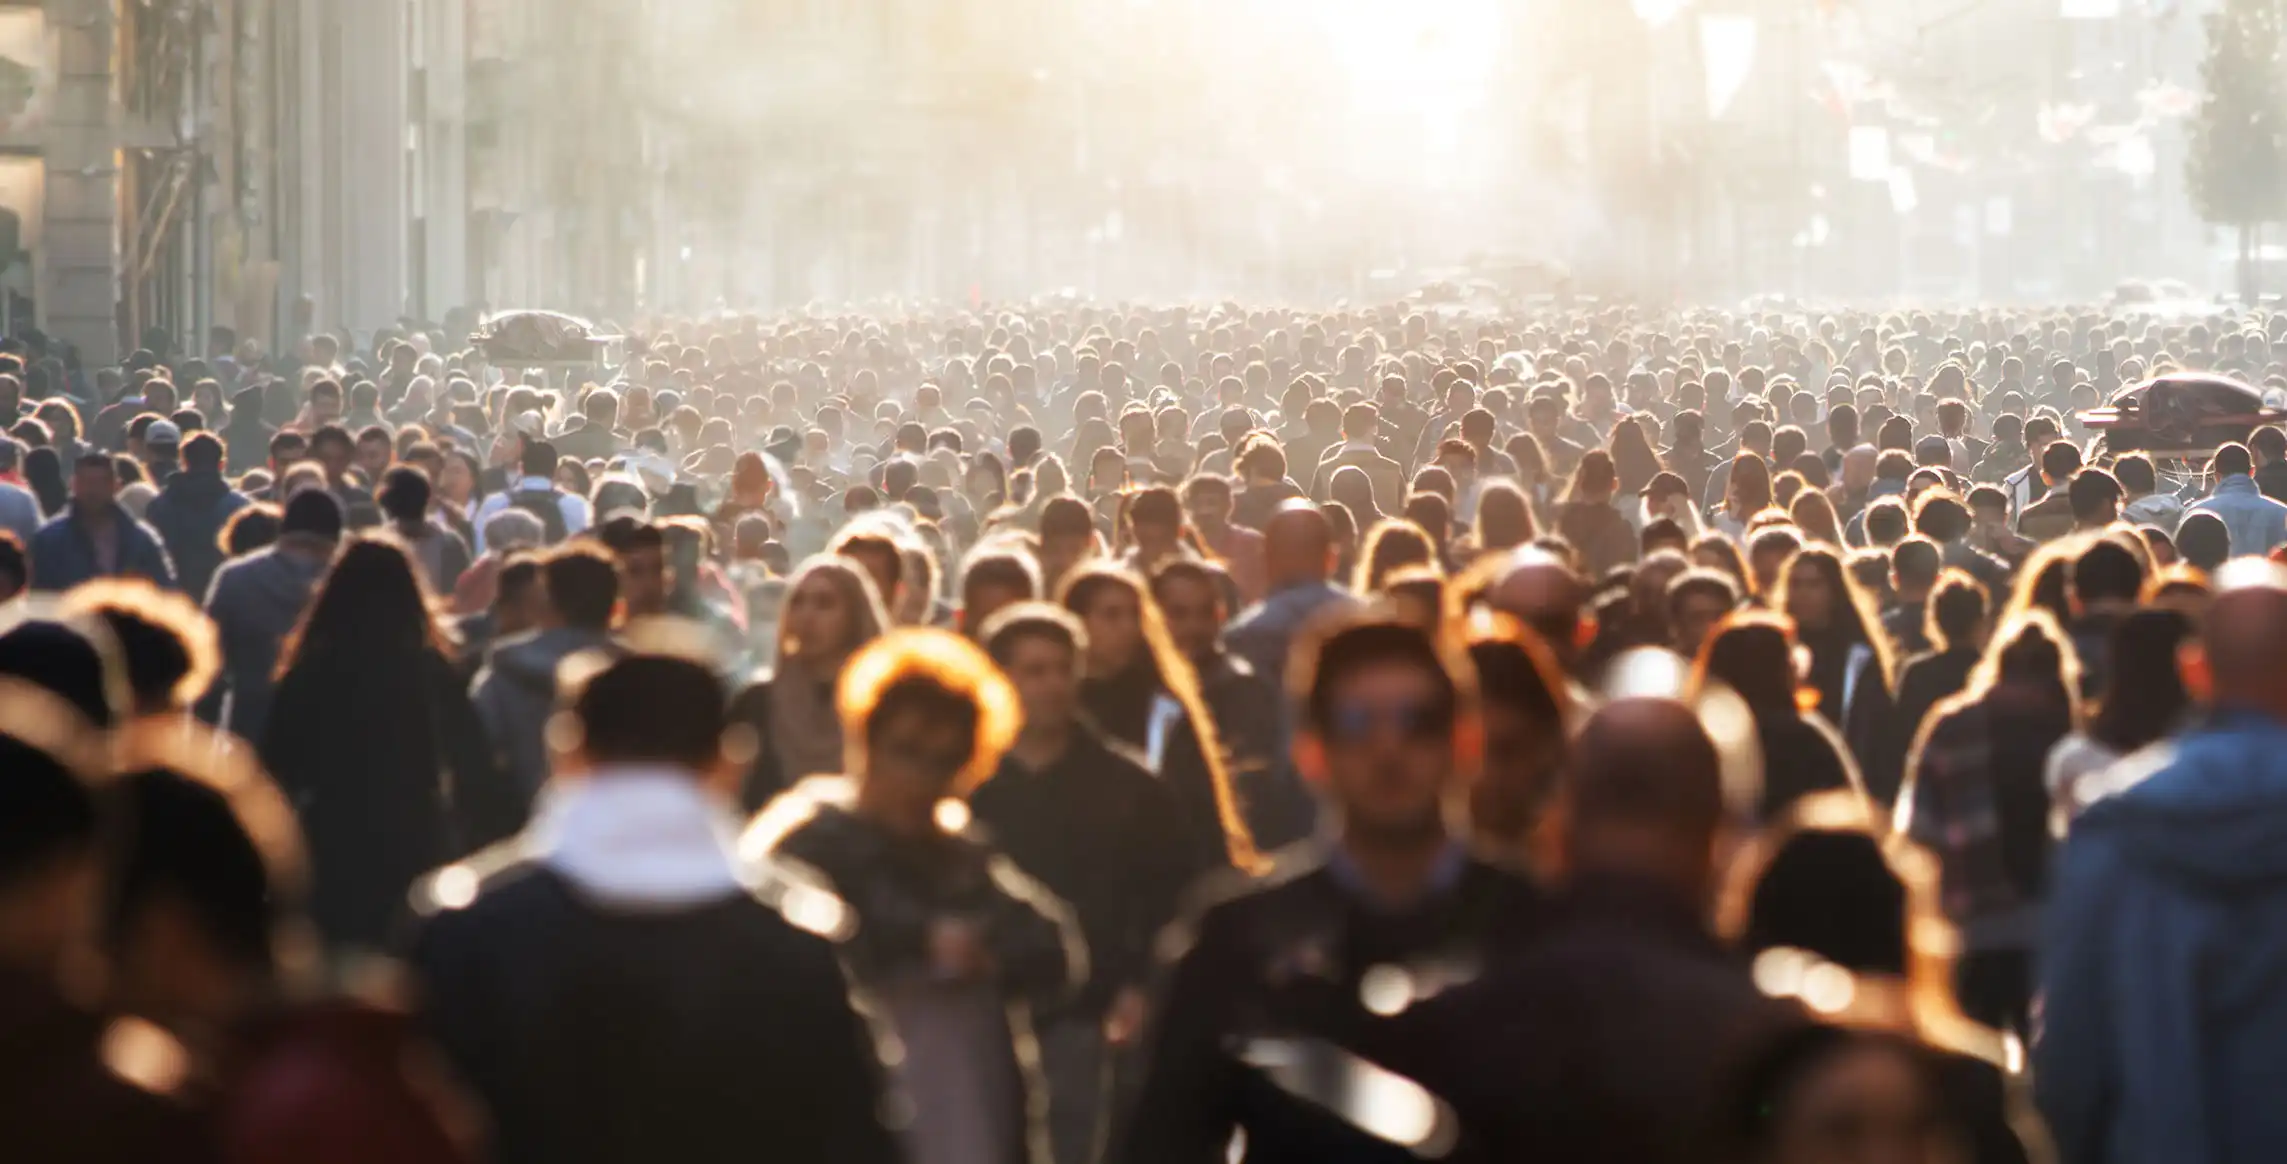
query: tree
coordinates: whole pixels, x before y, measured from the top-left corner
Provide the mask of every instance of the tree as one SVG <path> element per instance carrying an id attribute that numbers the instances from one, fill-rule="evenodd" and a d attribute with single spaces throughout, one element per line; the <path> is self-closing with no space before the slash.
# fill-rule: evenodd
<path id="1" fill-rule="evenodd" d="M 2208 50 L 2202 69 L 2207 94 L 2196 119 L 2187 164 L 2188 184 L 2198 210 L 2208 223 L 2235 227 L 2239 234 L 2238 283 L 2243 300 L 2252 303 L 2259 293 L 2256 258 L 2261 224 L 2287 216 L 2287 71 L 2281 66 L 2282 22 L 2279 0 L 2227 0 L 2222 10 L 2207 16 Z"/>

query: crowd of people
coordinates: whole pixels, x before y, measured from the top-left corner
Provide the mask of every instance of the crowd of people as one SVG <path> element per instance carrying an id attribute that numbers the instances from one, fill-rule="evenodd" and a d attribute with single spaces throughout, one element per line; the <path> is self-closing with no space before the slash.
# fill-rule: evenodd
<path id="1" fill-rule="evenodd" d="M 2087 415 L 2121 390 L 2181 370 L 2287 391 L 2287 315 L 2228 309 L 2188 320 L 2077 310 L 1675 312 L 1564 302 L 1485 313 L 1049 303 L 961 311 L 657 320 L 631 330 L 625 360 L 578 370 L 505 368 L 433 325 L 180 354 L 159 344 L 95 370 L 28 333 L 0 349 L 0 1146 L 22 1161 L 1190 1164 L 1424 1160 L 1773 1164 L 2272 1161 L 2287 1153 L 2287 961 L 2287 683 L 2287 431 L 2254 418 L 2215 447 L 2123 451 Z"/>

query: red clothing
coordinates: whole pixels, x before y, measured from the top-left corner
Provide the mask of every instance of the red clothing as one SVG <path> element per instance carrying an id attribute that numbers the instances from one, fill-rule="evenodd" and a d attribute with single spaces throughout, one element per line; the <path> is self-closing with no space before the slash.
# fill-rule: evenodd
<path id="1" fill-rule="evenodd" d="M 293 1009 L 264 1020 L 249 1030 L 215 1100 L 213 1117 L 226 1164 L 460 1164 L 473 1158 L 449 1132 L 442 1112 L 441 1073 L 428 1080 L 421 1050 L 407 1016 L 353 1002 L 336 1001 Z"/>
<path id="2" fill-rule="evenodd" d="M 1227 524 L 1220 538 L 1202 537 L 1202 541 L 1222 560 L 1238 591 L 1242 608 L 1253 605 L 1265 596 L 1267 589 L 1267 574 L 1263 534 L 1235 524 Z"/>

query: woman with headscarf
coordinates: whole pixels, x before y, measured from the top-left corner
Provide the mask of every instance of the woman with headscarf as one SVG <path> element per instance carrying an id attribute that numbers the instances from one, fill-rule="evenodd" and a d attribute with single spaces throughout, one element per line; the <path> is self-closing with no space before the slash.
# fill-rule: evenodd
<path id="1" fill-rule="evenodd" d="M 1792 620 L 1797 638 L 1810 655 L 1806 687 L 1817 696 L 1816 712 L 1843 736 L 1861 766 L 1868 791 L 1887 804 L 1898 778 L 1882 760 L 1895 707 L 1889 642 L 1863 590 L 1849 574 L 1835 550 L 1815 544 L 1799 551 L 1780 572 L 1772 607 Z"/>
<path id="2" fill-rule="evenodd" d="M 312 871 L 311 914 L 329 948 L 384 948 L 396 934 L 409 885 L 427 871 L 515 832 L 523 824 L 524 797 L 495 770 L 493 753 L 453 659 L 453 644 L 435 615 L 421 574 L 399 544 L 378 536 L 351 540 L 338 555 L 283 650 L 270 714 L 259 747 L 260 759 L 295 805 L 308 839 Z"/>
<path id="3" fill-rule="evenodd" d="M 772 670 L 751 682 L 732 699 L 731 717 L 756 731 L 758 747 L 743 785 L 742 798 L 749 811 L 761 809 L 780 793 L 808 776 L 843 772 L 845 762 L 844 742 L 834 704 L 834 685 L 844 664 L 855 651 L 881 634 L 890 621 L 872 579 L 861 564 L 844 556 L 823 556 L 806 563 L 787 584 L 779 616 L 776 658 Z"/>
<path id="4" fill-rule="evenodd" d="M 1085 709 L 1104 735 L 1135 749 L 1146 766 L 1167 782 L 1183 809 L 1200 859 L 1212 865 L 1251 869 L 1257 861 L 1255 846 L 1227 772 L 1219 732 L 1200 695 L 1194 668 L 1178 651 L 1148 590 L 1129 571 L 1107 563 L 1082 567 L 1063 587 L 1061 603 L 1081 620 L 1087 632 L 1087 655 L 1081 697 Z"/>

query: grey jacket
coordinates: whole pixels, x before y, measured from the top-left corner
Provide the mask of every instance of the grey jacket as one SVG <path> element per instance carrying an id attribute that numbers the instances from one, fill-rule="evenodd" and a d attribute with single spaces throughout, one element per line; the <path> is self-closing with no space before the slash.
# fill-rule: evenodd
<path id="1" fill-rule="evenodd" d="M 216 624 L 222 661 L 219 685 L 230 702 L 221 720 L 228 730 L 248 740 L 260 741 L 267 720 L 281 646 L 300 618 L 331 557 L 332 543 L 306 534 L 287 534 L 277 544 L 224 564 L 215 575 L 206 599 L 206 611 Z"/>
<path id="2" fill-rule="evenodd" d="M 488 660 L 472 684 L 472 699 L 499 766 L 527 797 L 537 792 L 549 775 L 544 729 L 555 705 L 557 668 L 566 658 L 582 650 L 611 647 L 614 639 L 606 632 L 566 627 L 527 632 L 495 643 Z"/>

